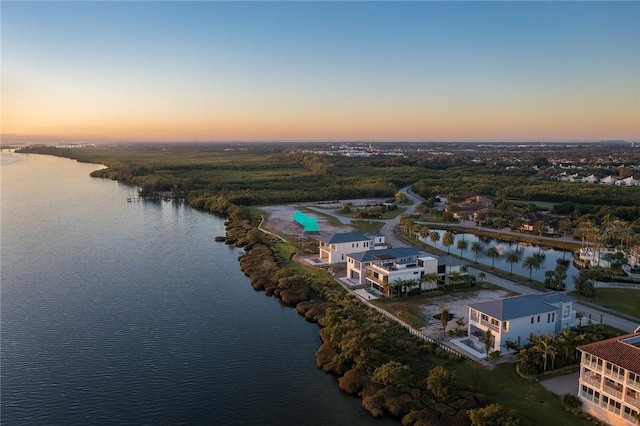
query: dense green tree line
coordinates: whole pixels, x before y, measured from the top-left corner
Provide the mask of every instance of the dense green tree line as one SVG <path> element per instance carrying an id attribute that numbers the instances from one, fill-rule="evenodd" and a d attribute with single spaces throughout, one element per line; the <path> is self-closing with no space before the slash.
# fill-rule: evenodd
<path id="1" fill-rule="evenodd" d="M 401 186 L 412 185 L 415 192 L 428 200 L 439 194 L 445 194 L 452 200 L 462 200 L 472 194 L 488 195 L 498 202 L 500 208 L 509 208 L 509 199 L 517 199 L 555 203 L 555 213 L 580 216 L 590 214 L 600 217 L 609 214 L 630 222 L 640 221 L 640 187 L 623 187 L 560 182 L 546 180 L 532 168 L 505 168 L 512 163 L 498 159 L 482 161 L 463 153 L 453 156 L 414 153 L 406 156 L 359 158 L 320 155 L 265 145 L 240 149 L 226 150 L 216 146 L 176 147 L 151 146 L 71 149 L 46 147 L 33 147 L 29 151 L 63 156 L 85 161 L 105 164 L 108 168 L 94 172 L 93 176 L 113 179 L 140 187 L 144 192 L 167 191 L 183 194 L 189 201 L 207 194 L 224 195 L 230 203 L 241 205 L 275 204 L 370 197 L 391 198 Z M 530 160 L 542 164 L 545 158 L 539 155 Z"/>

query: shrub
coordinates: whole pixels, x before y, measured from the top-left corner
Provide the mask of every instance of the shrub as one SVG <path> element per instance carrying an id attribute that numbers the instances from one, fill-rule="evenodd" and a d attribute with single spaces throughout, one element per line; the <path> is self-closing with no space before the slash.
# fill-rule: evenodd
<path id="1" fill-rule="evenodd" d="M 499 350 L 495 350 L 497 351 L 490 352 L 488 356 L 489 360 L 491 360 L 491 361 L 496 359 L 500 356 L 500 352 Z"/>
<path id="2" fill-rule="evenodd" d="M 562 398 L 562 402 L 564 409 L 573 414 L 578 414 L 581 412 L 582 402 L 578 396 L 573 394 L 565 394 Z"/>

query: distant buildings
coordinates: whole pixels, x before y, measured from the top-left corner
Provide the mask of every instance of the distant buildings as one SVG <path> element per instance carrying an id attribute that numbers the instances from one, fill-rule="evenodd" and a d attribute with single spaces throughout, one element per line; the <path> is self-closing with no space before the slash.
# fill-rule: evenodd
<path id="1" fill-rule="evenodd" d="M 494 202 L 488 197 L 480 195 L 469 197 L 461 203 L 453 205 L 447 207 L 447 211 L 451 210 L 453 217 L 459 220 L 477 220 L 478 216 L 481 212 L 490 212 L 494 207 Z"/>
<path id="2" fill-rule="evenodd" d="M 593 174 L 581 177 L 576 173 L 570 175 L 565 172 L 561 173 L 561 174 L 552 176 L 551 179 L 561 181 L 579 183 L 584 183 L 608 185 L 625 186 L 638 186 L 639 182 L 632 176 L 624 176 L 615 177 L 611 175 L 601 179 L 598 178 Z"/>
<path id="3" fill-rule="evenodd" d="M 640 424 L 640 333 L 633 333 L 577 347 L 582 354 L 581 359 L 578 397 L 583 401 L 583 410 L 612 426 L 625 426 Z"/>

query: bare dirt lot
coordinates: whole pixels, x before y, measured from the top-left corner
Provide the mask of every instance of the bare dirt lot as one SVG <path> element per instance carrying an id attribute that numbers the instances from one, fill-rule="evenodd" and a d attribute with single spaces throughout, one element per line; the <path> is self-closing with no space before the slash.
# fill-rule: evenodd
<path id="1" fill-rule="evenodd" d="M 344 203 L 352 203 L 353 207 L 363 207 L 369 204 L 375 204 L 385 202 L 381 199 L 360 199 L 358 200 L 343 200 L 330 203 L 326 202 L 322 203 L 294 204 L 286 205 L 265 206 L 258 208 L 265 214 L 265 221 L 262 227 L 267 230 L 275 233 L 289 239 L 298 240 L 306 238 L 301 227 L 293 221 L 293 216 L 296 210 L 299 210 L 306 214 L 315 214 L 320 228 L 320 235 L 331 235 L 335 233 L 346 232 L 350 232 L 354 229 L 348 224 L 352 221 L 348 218 L 334 214 L 339 211 Z M 334 225 L 329 222 L 327 215 L 336 217 L 343 223 L 340 225 Z"/>
<path id="2" fill-rule="evenodd" d="M 421 329 L 424 334 L 435 338 L 443 334 L 442 325 L 440 319 L 434 319 L 435 315 L 440 314 L 443 306 L 448 307 L 449 311 L 454 317 L 447 326 L 447 331 L 456 328 L 456 319 L 461 317 L 465 318 L 465 322 L 468 322 L 468 312 L 467 305 L 491 300 L 499 299 L 513 295 L 510 291 L 498 289 L 496 290 L 481 290 L 471 293 L 464 293 L 444 295 L 430 300 L 420 307 L 425 318 L 429 320 L 429 324 Z"/>

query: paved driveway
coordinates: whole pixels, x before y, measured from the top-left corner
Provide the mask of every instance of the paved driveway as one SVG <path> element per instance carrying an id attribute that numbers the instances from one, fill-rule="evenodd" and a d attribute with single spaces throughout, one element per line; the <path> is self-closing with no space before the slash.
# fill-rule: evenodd
<path id="1" fill-rule="evenodd" d="M 578 389 L 579 371 L 567 374 L 542 380 L 540 382 L 546 389 L 560 397 L 565 394 L 569 393 L 577 395 Z"/>

